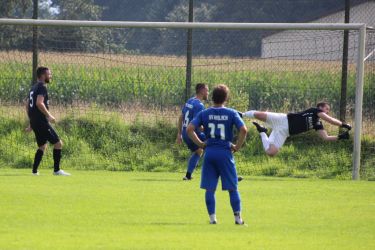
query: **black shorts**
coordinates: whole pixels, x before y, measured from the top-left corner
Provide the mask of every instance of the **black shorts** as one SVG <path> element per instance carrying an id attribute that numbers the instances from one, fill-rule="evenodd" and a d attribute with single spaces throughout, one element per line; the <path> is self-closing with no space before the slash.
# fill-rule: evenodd
<path id="1" fill-rule="evenodd" d="M 33 124 L 32 122 L 31 127 L 34 132 L 38 147 L 39 146 L 41 146 L 47 143 L 47 141 L 51 143 L 51 144 L 55 144 L 59 142 L 61 140 L 60 139 L 58 135 L 52 126 L 48 123 L 41 123 Z"/>

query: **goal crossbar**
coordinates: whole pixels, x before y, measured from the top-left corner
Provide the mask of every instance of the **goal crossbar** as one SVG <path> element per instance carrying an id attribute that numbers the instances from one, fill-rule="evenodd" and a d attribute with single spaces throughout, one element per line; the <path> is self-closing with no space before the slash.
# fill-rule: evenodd
<path id="1" fill-rule="evenodd" d="M 201 22 L 144 22 L 122 21 L 96 21 L 74 20 L 53 20 L 31 19 L 20 19 L 0 18 L 0 24 L 9 25 L 50 26 L 69 27 L 99 27 L 122 28 L 157 28 L 180 29 L 250 29 L 257 30 L 262 29 L 285 30 L 358 30 L 366 24 L 360 23 L 351 23 L 347 24 L 343 23 L 223 23 Z"/>

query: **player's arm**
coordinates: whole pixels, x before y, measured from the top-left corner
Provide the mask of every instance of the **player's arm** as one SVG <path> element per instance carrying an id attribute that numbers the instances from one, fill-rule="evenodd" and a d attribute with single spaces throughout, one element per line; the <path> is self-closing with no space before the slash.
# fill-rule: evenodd
<path id="1" fill-rule="evenodd" d="M 244 124 L 241 128 L 240 126 L 238 138 L 236 144 L 232 144 L 232 148 L 233 152 L 236 152 L 240 150 L 244 143 L 246 139 L 247 134 L 248 130 L 247 132 L 247 128 Z"/>
<path id="2" fill-rule="evenodd" d="M 28 109 L 29 103 L 29 98 L 26 98 L 25 103 L 25 109 L 28 119 L 29 117 Z M 26 127 L 25 131 L 27 132 L 31 132 L 32 128 L 31 130 L 31 126 L 29 122 L 27 129 Z"/>
<path id="3" fill-rule="evenodd" d="M 319 137 L 326 141 L 330 141 L 345 140 L 349 139 L 349 131 L 342 132 L 342 133 L 337 136 L 329 136 L 326 130 L 322 129 L 321 130 L 317 130 Z"/>
<path id="4" fill-rule="evenodd" d="M 193 119 L 196 118 L 196 117 L 199 113 L 205 109 L 204 105 L 202 104 L 198 105 L 195 105 L 194 110 L 194 115 Z M 199 126 L 199 131 L 203 132 L 204 131 L 204 127 L 202 126 L 203 125 Z"/>
<path id="5" fill-rule="evenodd" d="M 195 131 L 195 125 L 191 123 L 190 123 L 187 128 L 187 132 L 189 137 L 195 144 L 201 148 L 205 148 L 206 144 L 198 138 L 198 137 Z"/>
<path id="6" fill-rule="evenodd" d="M 47 117 L 48 121 L 52 122 L 53 124 L 55 121 L 55 119 L 50 113 L 46 107 L 44 103 L 44 96 L 42 95 L 38 95 L 37 98 L 36 105 L 39 110 Z"/>
<path id="7" fill-rule="evenodd" d="M 25 110 L 28 117 L 29 117 L 28 110 L 29 102 L 29 98 L 26 98 L 24 103 L 25 107 Z"/>
<path id="8" fill-rule="evenodd" d="M 317 114 L 319 118 L 320 117 L 323 120 L 333 125 L 345 128 L 349 130 L 351 129 L 351 125 L 344 123 L 339 120 L 328 115 L 322 112 L 321 112 Z"/>
<path id="9" fill-rule="evenodd" d="M 182 128 L 183 116 L 184 115 L 180 114 L 177 124 L 178 130 L 176 141 L 177 144 L 181 144 L 182 142 Z"/>
<path id="10" fill-rule="evenodd" d="M 317 132 L 320 138 L 324 140 L 325 141 L 337 141 L 338 139 L 338 137 L 336 136 L 329 136 L 326 130 L 322 129 L 321 130 L 317 130 Z"/>

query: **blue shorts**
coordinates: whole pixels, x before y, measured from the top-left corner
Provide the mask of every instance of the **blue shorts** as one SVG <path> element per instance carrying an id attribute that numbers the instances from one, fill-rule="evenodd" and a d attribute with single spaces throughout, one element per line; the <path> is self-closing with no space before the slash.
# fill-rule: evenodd
<path id="1" fill-rule="evenodd" d="M 222 186 L 222 190 L 237 190 L 238 180 L 233 153 L 229 150 L 225 149 L 209 148 L 206 148 L 203 163 L 201 178 L 201 188 L 208 190 L 216 190 L 218 182 L 219 176 L 221 177 Z"/>
<path id="2" fill-rule="evenodd" d="M 200 148 L 188 137 L 188 136 L 186 132 L 185 130 L 182 134 L 182 138 L 185 143 L 190 150 L 192 151 L 190 152 L 195 152 L 195 151 Z M 205 141 L 205 137 L 204 133 L 200 132 L 201 133 L 197 133 L 198 137 L 201 141 Z"/>

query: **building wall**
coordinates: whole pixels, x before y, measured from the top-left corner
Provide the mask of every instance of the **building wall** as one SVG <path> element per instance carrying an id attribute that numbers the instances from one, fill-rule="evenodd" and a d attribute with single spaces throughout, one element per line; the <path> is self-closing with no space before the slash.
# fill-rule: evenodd
<path id="1" fill-rule="evenodd" d="M 336 61 L 341 60 L 343 47 L 343 31 L 283 31 L 269 36 L 263 39 L 262 40 L 262 58 L 281 58 L 290 59 Z M 350 17 L 350 22 L 355 23 L 365 23 L 370 26 L 375 26 L 375 1 L 371 1 L 353 7 L 351 8 Z M 316 20 L 311 23 L 340 23 L 344 22 L 344 10 Z M 349 60 L 353 61 L 356 59 L 356 55 L 358 42 L 357 32 L 352 31 L 349 35 Z M 373 50 L 373 46 L 368 46 L 367 51 L 369 54 L 371 47 Z"/>

